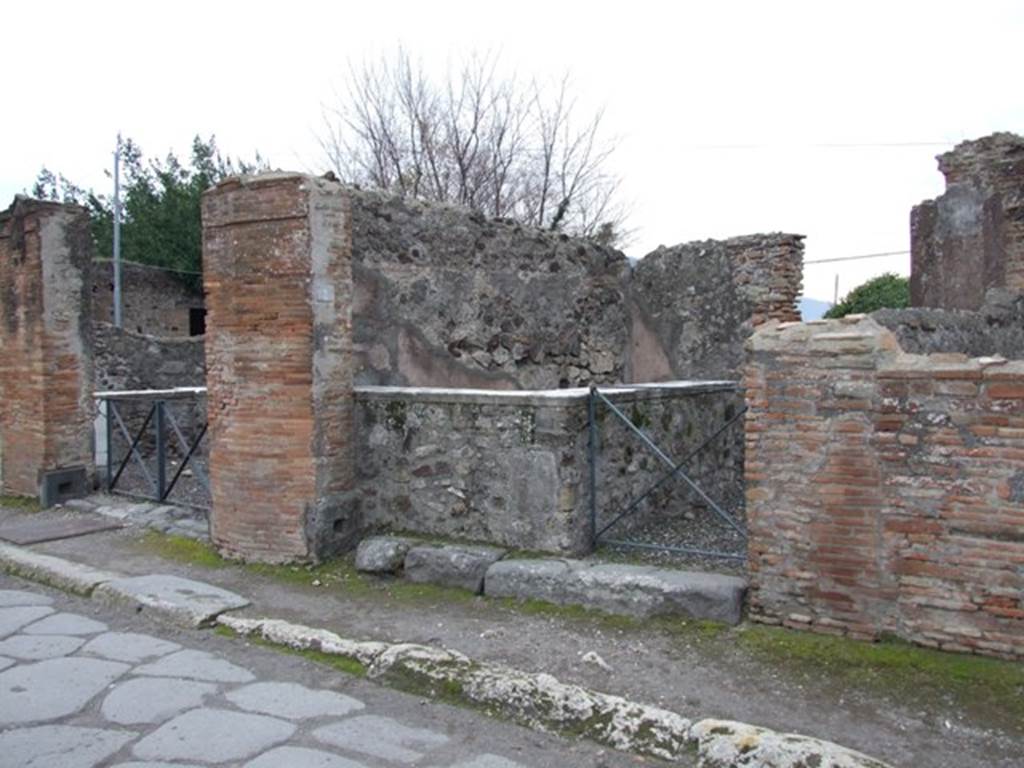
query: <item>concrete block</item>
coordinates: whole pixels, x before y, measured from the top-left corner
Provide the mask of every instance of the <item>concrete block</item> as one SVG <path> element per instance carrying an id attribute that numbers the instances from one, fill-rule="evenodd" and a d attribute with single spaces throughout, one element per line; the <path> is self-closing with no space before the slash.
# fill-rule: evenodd
<path id="1" fill-rule="evenodd" d="M 405 558 L 405 577 L 412 581 L 466 589 L 479 594 L 483 589 L 484 577 L 487 569 L 503 557 L 507 551 L 499 548 L 482 546 L 460 546 L 452 545 L 430 546 L 423 545 L 410 549 Z"/>
<path id="2" fill-rule="evenodd" d="M 646 618 L 659 615 L 674 615 L 736 624 L 741 620 L 746 581 L 738 577 L 709 573 L 681 571 L 645 566 L 610 564 L 591 564 L 578 561 L 507 560 L 490 565 L 485 578 L 485 593 L 490 597 L 510 597 L 520 599 L 538 599 L 562 605 L 574 605 L 615 614 Z"/>
<path id="3" fill-rule="evenodd" d="M 154 574 L 145 576 L 121 578 L 108 582 L 96 590 L 93 597 L 111 604 L 128 604 L 147 611 L 172 624 L 189 627 L 198 627 L 210 625 L 220 613 L 249 605 L 249 601 L 244 597 L 218 587 L 192 580 L 168 575 Z"/>

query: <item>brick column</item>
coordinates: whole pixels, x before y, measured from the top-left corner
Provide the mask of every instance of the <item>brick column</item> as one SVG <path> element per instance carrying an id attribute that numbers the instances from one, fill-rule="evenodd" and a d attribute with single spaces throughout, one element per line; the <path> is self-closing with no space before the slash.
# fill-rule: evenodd
<path id="1" fill-rule="evenodd" d="M 310 176 L 278 173 L 228 179 L 203 196 L 204 278 L 208 307 L 206 345 L 212 498 L 211 531 L 214 542 L 223 553 L 250 560 L 276 562 L 317 559 L 346 544 L 358 527 L 350 502 L 353 477 L 351 445 L 352 417 L 351 238 L 349 197 L 338 184 Z"/>
<path id="2" fill-rule="evenodd" d="M 82 207 L 18 198 L 10 208 L 0 214 L 0 431 L 0 489 L 5 493 L 39 497 L 47 505 L 87 491 L 92 455 L 91 430 L 92 394 L 91 294 L 90 285 L 91 247 L 88 214 Z"/>

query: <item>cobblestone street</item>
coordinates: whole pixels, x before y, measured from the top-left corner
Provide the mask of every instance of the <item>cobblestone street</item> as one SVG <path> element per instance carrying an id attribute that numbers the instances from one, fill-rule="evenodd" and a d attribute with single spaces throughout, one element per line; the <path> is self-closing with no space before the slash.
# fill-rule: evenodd
<path id="1" fill-rule="evenodd" d="M 531 766 L 624 766 L 641 761 L 585 743 L 574 744 L 498 722 L 480 715 L 383 689 L 310 662 L 200 631 L 166 630 L 139 617 L 128 622 L 113 614 L 97 614 L 95 605 L 0 576 L 0 765 L 5 768 L 180 767 L 211 764 L 263 768 L 359 768 L 363 766 L 448 766 L 460 768 L 513 768 Z"/>

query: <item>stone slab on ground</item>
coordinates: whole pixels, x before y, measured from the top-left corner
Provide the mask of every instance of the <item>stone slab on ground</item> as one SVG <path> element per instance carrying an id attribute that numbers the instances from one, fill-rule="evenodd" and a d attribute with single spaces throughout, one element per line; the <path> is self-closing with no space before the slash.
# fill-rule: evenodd
<path id="1" fill-rule="evenodd" d="M 889 768 L 886 764 L 865 755 L 830 742 L 796 734 L 781 733 L 743 723 L 705 718 L 691 728 L 690 737 L 698 743 L 698 768 L 739 768 L 743 766 L 763 766 L 767 768 L 871 768 Z"/>
<path id="2" fill-rule="evenodd" d="M 37 727 L 17 729 L 0 733 L 0 753 L 9 765 L 25 768 L 94 768 L 120 749 L 137 735 L 131 731 L 102 729 L 60 725 L 45 725 Z"/>
<path id="3" fill-rule="evenodd" d="M 289 739 L 296 730 L 296 725 L 275 718 L 211 708 L 192 709 L 170 721 L 138 742 L 133 749 L 135 756 L 148 760 L 182 760 L 220 763 L 250 758 L 271 747 Z"/>
<path id="4" fill-rule="evenodd" d="M 115 520 L 97 515 L 82 514 L 74 516 L 55 518 L 51 517 L 21 518 L 0 522 L 0 538 L 16 545 L 25 545 L 79 536 L 121 528 L 123 524 Z"/>
<path id="5" fill-rule="evenodd" d="M 12 574 L 84 596 L 90 595 L 99 585 L 118 578 L 119 574 L 97 569 L 61 558 L 49 556 L 6 544 L 0 544 L 0 569 Z"/>
<path id="6" fill-rule="evenodd" d="M 355 559 L 355 566 L 357 570 L 370 573 L 396 573 L 403 568 L 406 555 L 415 543 L 411 540 L 392 536 L 373 536 L 362 539 L 357 548 Z"/>
<path id="7" fill-rule="evenodd" d="M 201 582 L 170 575 L 153 574 L 146 576 L 119 578 L 104 584 L 95 591 L 94 597 L 108 603 L 134 605 L 170 623 L 191 628 L 196 628 L 209 625 L 222 613 L 249 605 L 249 601 L 238 594 Z"/>
<path id="8" fill-rule="evenodd" d="M 488 568 L 485 580 L 485 594 L 490 597 L 533 599 L 564 605 L 576 605 L 609 613 L 645 618 L 661 615 L 675 615 L 738 624 L 742 617 L 743 598 L 747 586 L 745 580 L 734 576 L 621 564 L 596 564 L 572 560 L 514 559 L 496 562 Z"/>
<path id="9" fill-rule="evenodd" d="M 434 545 L 422 545 L 411 548 L 406 555 L 404 565 L 405 577 L 414 582 L 466 589 L 478 594 L 482 591 L 485 575 L 489 567 L 500 560 L 506 554 L 506 550 L 500 548 L 483 546 Z"/>

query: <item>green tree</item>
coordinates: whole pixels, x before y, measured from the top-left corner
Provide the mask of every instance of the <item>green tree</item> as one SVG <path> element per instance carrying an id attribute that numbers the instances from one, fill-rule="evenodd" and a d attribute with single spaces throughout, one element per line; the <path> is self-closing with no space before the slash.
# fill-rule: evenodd
<path id="1" fill-rule="evenodd" d="M 825 318 L 839 318 L 849 314 L 868 313 L 884 308 L 903 308 L 910 305 L 909 279 L 890 273 L 885 273 L 866 282 L 854 289 L 839 302 L 825 313 Z"/>
<path id="2" fill-rule="evenodd" d="M 177 271 L 183 281 L 194 285 L 199 282 L 202 265 L 200 200 L 203 192 L 227 176 L 267 169 L 268 165 L 258 153 L 253 161 L 243 161 L 222 155 L 212 135 L 207 141 L 196 135 L 187 165 L 172 152 L 162 160 L 146 161 L 139 146 L 129 138 L 122 143 L 122 202 L 121 255 L 124 260 L 152 265 Z M 90 210 L 92 235 L 97 256 L 103 258 L 112 257 L 113 202 L 110 196 L 84 190 L 61 175 L 43 167 L 32 189 L 33 197 L 81 204 Z"/>

